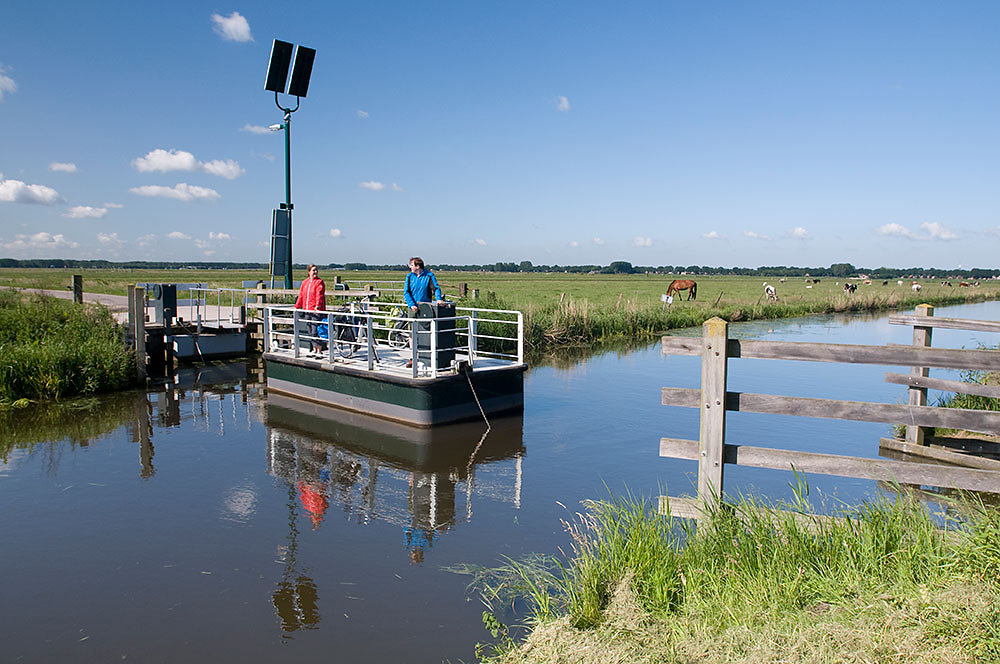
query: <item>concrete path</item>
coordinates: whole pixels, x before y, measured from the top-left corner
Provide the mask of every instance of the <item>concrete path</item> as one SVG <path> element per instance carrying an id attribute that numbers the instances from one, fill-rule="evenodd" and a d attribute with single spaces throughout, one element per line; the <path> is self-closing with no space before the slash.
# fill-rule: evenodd
<path id="1" fill-rule="evenodd" d="M 107 307 L 112 312 L 127 312 L 128 306 L 128 300 L 127 296 L 93 293 L 84 292 L 83 297 L 85 303 L 98 303 Z M 55 290 L 28 288 L 23 288 L 3 287 L 8 290 L 16 290 L 26 293 L 41 294 L 61 299 L 73 299 L 73 294 L 71 290 Z"/>

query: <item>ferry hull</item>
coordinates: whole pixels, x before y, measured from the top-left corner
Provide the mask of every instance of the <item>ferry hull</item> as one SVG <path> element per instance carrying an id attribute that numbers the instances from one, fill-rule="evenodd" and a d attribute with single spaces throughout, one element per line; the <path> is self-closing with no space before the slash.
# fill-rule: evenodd
<path id="1" fill-rule="evenodd" d="M 266 353 L 268 390 L 336 407 L 422 427 L 481 418 L 480 405 L 486 414 L 523 411 L 523 381 L 524 365 L 515 365 L 483 371 L 426 378 L 416 378 L 369 371 L 358 368 Z"/>

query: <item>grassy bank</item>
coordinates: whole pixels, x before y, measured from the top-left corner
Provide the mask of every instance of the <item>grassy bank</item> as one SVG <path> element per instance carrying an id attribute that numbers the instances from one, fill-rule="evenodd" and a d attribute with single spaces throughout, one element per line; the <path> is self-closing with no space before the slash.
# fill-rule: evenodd
<path id="1" fill-rule="evenodd" d="M 841 513 L 842 522 L 815 522 L 819 530 L 811 530 L 790 517 L 778 516 L 751 500 L 711 515 L 711 526 L 695 530 L 690 523 L 660 517 L 649 502 L 629 497 L 589 504 L 587 513 L 566 524 L 572 542 L 568 555 L 546 567 L 535 562 L 510 564 L 479 579 L 492 611 L 484 614 L 484 622 L 500 639 L 498 648 L 484 660 L 498 664 L 580 662 L 1000 662 L 1000 510 L 966 502 L 963 522 L 943 531 L 918 503 L 881 501 Z M 521 644 L 511 640 L 495 612 L 511 604 L 511 595 L 522 597 L 529 609 L 527 615 L 499 618 L 527 621 L 532 631 Z"/>
<path id="2" fill-rule="evenodd" d="M 70 302 L 35 296 L 23 296 L 15 292 L 1 291 L 0 296 L 0 408 L 24 400 L 57 399 L 70 396 L 93 394 L 121 389 L 134 384 L 136 373 L 133 354 L 123 345 L 121 329 L 103 307 L 77 306 Z"/>
<path id="3" fill-rule="evenodd" d="M 829 293 L 823 298 L 790 298 L 777 302 L 762 302 L 745 297 L 736 297 L 734 302 L 720 297 L 718 302 L 675 302 L 669 306 L 636 303 L 626 300 L 622 302 L 597 304 L 590 301 L 567 298 L 562 302 L 540 303 L 529 302 L 520 304 L 491 292 L 475 301 L 465 300 L 461 304 L 504 309 L 519 309 L 525 314 L 525 347 L 534 350 L 577 344 L 589 344 L 616 339 L 648 339 L 672 329 L 698 326 L 715 315 L 731 322 L 836 313 L 868 313 L 911 309 L 923 303 L 939 306 L 959 304 L 999 297 L 1000 292 L 993 288 L 983 290 L 947 289 L 918 293 L 900 289 L 884 291 L 877 290 L 851 295 Z"/>
<path id="4" fill-rule="evenodd" d="M 480 298 L 462 300 L 462 305 L 519 310 L 525 313 L 527 348 L 535 351 L 620 339 L 648 339 L 668 330 L 699 325 L 714 315 L 733 322 L 841 312 L 874 312 L 909 309 L 923 302 L 939 306 L 1000 298 L 1000 281 L 984 281 L 979 288 L 945 287 L 939 282 L 923 280 L 921 292 L 914 293 L 908 280 L 866 283 L 852 280 L 859 288 L 854 295 L 843 294 L 843 280 L 791 278 L 785 281 L 769 280 L 777 288 L 778 302 L 768 302 L 763 295 L 762 278 L 729 276 L 698 276 L 698 300 L 679 296 L 666 308 L 660 299 L 672 277 L 664 275 L 634 274 L 492 273 L 440 271 L 437 275 L 448 298 L 457 300 L 460 283 L 479 291 Z M 87 270 L 0 268 L 0 286 L 66 289 L 74 273 L 83 274 L 85 292 L 126 294 L 127 285 L 139 282 L 199 282 L 214 287 L 238 287 L 243 280 L 266 280 L 266 275 L 255 271 L 205 270 Z M 320 274 L 330 284 L 337 275 L 347 281 L 403 281 L 403 272 L 371 272 L 326 271 Z M 306 277 L 304 273 L 295 273 L 296 280 Z"/>

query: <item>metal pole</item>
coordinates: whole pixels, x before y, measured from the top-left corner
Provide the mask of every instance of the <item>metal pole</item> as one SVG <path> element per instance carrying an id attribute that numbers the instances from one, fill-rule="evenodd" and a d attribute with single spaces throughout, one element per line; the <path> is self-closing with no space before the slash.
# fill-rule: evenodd
<path id="1" fill-rule="evenodd" d="M 291 112 L 286 112 L 284 119 L 285 147 L 286 205 L 289 217 L 289 226 L 287 246 L 287 266 L 284 281 L 284 289 L 292 289 L 292 227 L 291 178 L 290 145 L 290 128 Z"/>

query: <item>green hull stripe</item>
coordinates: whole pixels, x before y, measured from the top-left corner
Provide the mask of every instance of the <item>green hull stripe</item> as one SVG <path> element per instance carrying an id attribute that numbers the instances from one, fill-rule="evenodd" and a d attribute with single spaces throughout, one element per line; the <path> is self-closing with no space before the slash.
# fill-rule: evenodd
<path id="1" fill-rule="evenodd" d="M 475 400 L 464 375 L 452 376 L 429 381 L 424 385 L 409 385 L 386 381 L 375 373 L 371 377 L 313 368 L 280 362 L 267 361 L 267 377 L 365 400 L 375 401 L 415 410 L 438 410 L 466 404 Z M 523 369 L 485 371 L 472 374 L 472 381 L 480 401 L 486 401 L 496 397 L 506 397 L 523 393 Z"/>

